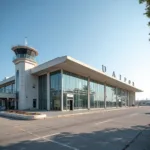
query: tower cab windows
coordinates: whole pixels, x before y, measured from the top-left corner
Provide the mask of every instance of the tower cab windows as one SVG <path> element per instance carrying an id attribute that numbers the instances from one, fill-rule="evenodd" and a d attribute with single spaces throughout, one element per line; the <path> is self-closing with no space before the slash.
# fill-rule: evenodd
<path id="1" fill-rule="evenodd" d="M 17 59 L 22 59 L 20 58 L 27 59 L 33 61 L 37 62 L 36 61 L 36 57 L 38 54 L 38 52 L 34 49 L 30 47 L 24 46 L 16 46 L 11 49 L 15 52 L 15 56 L 13 57 L 13 61 L 15 61 Z"/>

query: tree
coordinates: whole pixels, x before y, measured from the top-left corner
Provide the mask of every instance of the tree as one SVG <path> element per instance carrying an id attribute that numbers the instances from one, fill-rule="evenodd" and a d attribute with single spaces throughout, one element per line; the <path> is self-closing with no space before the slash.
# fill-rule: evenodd
<path id="1" fill-rule="evenodd" d="M 141 4 L 146 3 L 146 6 L 145 11 L 147 11 L 143 14 L 146 15 L 149 19 L 150 17 L 150 0 L 139 0 L 140 5 Z M 150 26 L 150 20 L 148 23 L 148 26 Z"/>

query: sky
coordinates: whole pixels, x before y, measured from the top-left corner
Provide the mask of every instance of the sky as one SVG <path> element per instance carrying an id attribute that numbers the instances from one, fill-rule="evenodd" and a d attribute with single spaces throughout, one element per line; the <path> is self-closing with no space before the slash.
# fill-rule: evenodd
<path id="1" fill-rule="evenodd" d="M 0 3 L 0 81 L 7 77 L 14 75 L 15 71 L 15 67 L 12 61 L 14 54 L 11 50 L 11 46 L 24 44 L 25 37 L 27 37 L 28 45 L 38 49 L 39 55 L 37 59 L 39 64 L 40 64 L 57 57 L 68 55 L 89 65 L 98 69 L 102 70 L 102 65 L 107 66 L 107 74 L 111 76 L 114 70 L 118 79 L 120 74 L 128 79 L 135 82 L 135 86 L 143 90 L 144 92 L 136 94 L 136 100 L 150 98 L 150 86 L 149 82 L 150 72 L 149 65 L 150 67 L 150 43 L 148 40 L 149 29 L 147 25 L 148 19 L 143 14 L 145 9 L 145 5 L 140 5 L 138 0 L 27 0 L 23 1 L 19 0 L 1 0 Z"/>

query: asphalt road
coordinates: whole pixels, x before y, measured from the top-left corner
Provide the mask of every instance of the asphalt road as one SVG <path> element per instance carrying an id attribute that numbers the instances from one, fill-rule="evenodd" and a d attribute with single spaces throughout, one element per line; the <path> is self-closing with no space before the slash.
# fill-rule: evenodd
<path id="1" fill-rule="evenodd" d="M 105 112 L 100 112 L 100 113 L 84 115 L 51 119 L 31 121 L 15 120 L 8 119 L 4 118 L 0 118 L 0 150 L 127 150 L 132 143 L 135 137 L 150 124 L 150 107 L 140 107 L 138 108 L 132 108 L 128 109 Z"/>

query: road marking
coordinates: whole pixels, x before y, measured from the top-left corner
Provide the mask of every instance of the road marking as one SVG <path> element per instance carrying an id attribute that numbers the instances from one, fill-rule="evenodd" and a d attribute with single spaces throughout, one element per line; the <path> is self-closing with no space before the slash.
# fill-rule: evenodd
<path id="1" fill-rule="evenodd" d="M 66 147 L 73 150 L 80 150 L 76 148 L 68 145 L 66 144 L 61 143 L 56 141 L 47 139 L 48 138 L 42 138 L 45 139 L 47 141 L 58 144 L 59 145 Z"/>
<path id="2" fill-rule="evenodd" d="M 38 135 L 24 129 L 19 127 L 17 127 L 18 129 L 31 135 L 35 136 L 36 138 L 29 140 L 31 141 L 35 140 L 42 139 L 46 141 L 47 141 L 60 145 L 64 147 L 66 147 L 73 150 L 79 150 L 77 148 L 70 146 L 66 144 L 61 143 L 56 141 L 47 139 L 46 137 L 48 137 L 60 134 L 61 133 L 58 133 L 47 135 L 41 137 Z"/>
<path id="3" fill-rule="evenodd" d="M 34 141 L 37 140 L 42 139 L 46 141 L 47 141 L 60 145 L 64 147 L 66 147 L 73 150 L 79 150 L 76 148 L 63 143 L 62 143 L 52 140 L 46 138 L 49 137 L 60 134 L 61 133 L 53 133 L 55 134 L 51 134 L 43 136 L 39 136 L 36 138 L 30 140 L 30 141 Z M 36 136 L 37 136 L 37 135 L 36 134 Z"/>
<path id="4" fill-rule="evenodd" d="M 126 117 L 132 117 L 138 115 L 138 113 L 133 113 L 135 114 L 131 114 L 128 116 Z"/>
<path id="5" fill-rule="evenodd" d="M 117 119 L 123 119 L 120 117 L 115 117 L 117 118 L 110 119 L 103 121 L 95 123 L 95 125 L 99 125 L 105 123 L 113 121 Z M 126 116 L 121 116 L 124 117 L 132 117 L 138 115 L 138 113 L 133 113 L 135 114 L 131 114 Z"/>
<path id="6" fill-rule="evenodd" d="M 52 140 L 46 138 L 49 137 L 60 134 L 61 133 L 53 133 L 55 134 L 51 134 L 40 137 L 40 136 L 36 138 L 30 140 L 30 141 L 34 141 L 37 140 L 42 139 L 46 141 L 47 141 L 60 145 L 64 147 L 66 147 L 73 150 L 79 150 L 76 148 L 63 143 L 62 143 Z"/>
<path id="7" fill-rule="evenodd" d="M 31 141 L 39 140 L 40 139 L 49 137 L 60 134 L 61 133 L 53 133 L 55 134 L 51 134 L 39 137 L 32 139 L 29 140 Z"/>
<path id="8" fill-rule="evenodd" d="M 51 134 L 43 136 L 43 138 L 51 137 L 52 136 L 60 134 L 61 133 L 53 133 L 55 134 Z"/>
<path id="9" fill-rule="evenodd" d="M 113 121 L 113 119 L 109 119 L 107 120 L 95 123 L 95 125 L 99 125 L 105 123 Z"/>

